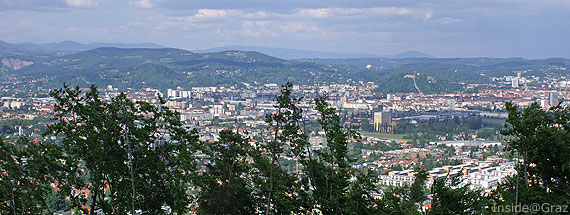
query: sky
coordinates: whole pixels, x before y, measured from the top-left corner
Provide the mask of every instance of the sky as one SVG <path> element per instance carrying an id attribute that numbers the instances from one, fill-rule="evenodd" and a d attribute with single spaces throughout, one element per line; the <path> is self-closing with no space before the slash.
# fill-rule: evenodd
<path id="1" fill-rule="evenodd" d="M 116 42 L 131 43 L 152 42 L 165 46 L 193 50 L 197 50 L 229 45 L 248 45 L 350 53 L 365 53 L 383 55 L 395 54 L 411 50 L 423 52 L 438 57 L 510 57 L 539 58 L 561 57 L 570 58 L 570 0 L 344 0 L 128 0 L 0 0 L 0 39 L 12 43 L 26 42 L 39 43 L 59 42 L 69 40 L 85 43 L 94 42 Z"/>

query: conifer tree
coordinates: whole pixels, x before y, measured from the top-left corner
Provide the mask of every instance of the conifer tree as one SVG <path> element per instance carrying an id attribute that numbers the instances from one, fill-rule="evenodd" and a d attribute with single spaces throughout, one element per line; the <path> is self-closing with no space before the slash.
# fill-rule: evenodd
<path id="1" fill-rule="evenodd" d="M 252 167 L 249 160 L 253 151 L 249 145 L 247 139 L 244 139 L 241 135 L 230 130 L 224 130 L 220 132 L 220 140 L 209 145 L 210 162 L 207 164 L 208 170 L 204 178 L 203 189 L 198 201 L 200 214 L 255 214 L 256 202 L 253 195 L 254 189 L 252 182 Z"/>
<path id="2" fill-rule="evenodd" d="M 273 139 L 261 147 L 261 152 L 267 155 L 265 156 L 258 155 L 254 157 L 256 166 L 260 171 L 257 183 L 261 185 L 260 198 L 265 199 L 265 214 L 278 213 L 284 213 L 294 211 L 299 211 L 302 207 L 302 199 L 298 195 L 303 195 L 300 189 L 301 184 L 295 182 L 300 179 L 300 175 L 292 174 L 286 169 L 280 163 L 284 156 L 295 158 L 303 158 L 306 144 L 306 136 L 301 130 L 300 125 L 302 118 L 302 110 L 296 105 L 301 99 L 292 97 L 292 84 L 289 82 L 283 86 L 274 106 L 277 110 L 267 115 L 265 120 L 269 125 L 270 131 L 273 135 Z"/>
<path id="3" fill-rule="evenodd" d="M 351 167 L 350 162 L 352 162 L 348 155 L 348 144 L 350 140 L 360 138 L 359 134 L 341 124 L 340 117 L 335 108 L 329 105 L 326 101 L 326 97 L 315 98 L 315 109 L 320 113 L 319 123 L 326 136 L 326 149 L 315 151 L 315 155 L 316 159 L 311 159 L 307 165 L 307 174 L 310 178 L 310 182 L 312 193 L 313 206 L 324 214 L 352 214 L 356 213 L 373 214 L 378 212 L 377 203 L 371 196 L 371 192 L 377 192 L 372 174 L 364 174 Z"/>

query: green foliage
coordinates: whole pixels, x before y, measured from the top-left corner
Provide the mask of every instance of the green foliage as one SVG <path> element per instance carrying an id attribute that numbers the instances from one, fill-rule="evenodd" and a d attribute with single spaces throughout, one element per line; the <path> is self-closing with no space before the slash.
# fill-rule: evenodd
<path id="1" fill-rule="evenodd" d="M 517 176 L 515 175 L 506 179 L 499 185 L 495 191 L 491 193 L 492 206 L 496 208 L 499 206 L 526 205 L 538 204 L 563 205 L 568 204 L 568 198 L 563 196 L 551 194 L 544 186 L 530 185 L 526 185 L 523 177 Z M 504 212 L 500 214 L 513 214 Z"/>
<path id="2" fill-rule="evenodd" d="M 15 126 L 22 126 L 24 130 L 24 134 L 31 134 L 33 128 L 34 129 L 40 129 L 40 134 L 46 130 L 46 127 L 41 124 L 50 120 L 49 119 L 41 117 L 37 117 L 32 120 L 20 119 L 13 119 L 1 120 L 0 123 L 0 134 L 3 135 L 11 135 L 19 133 Z M 28 127 L 32 127 L 29 130 Z"/>
<path id="3" fill-rule="evenodd" d="M 46 204 L 45 194 L 53 192 L 53 188 L 49 185 L 57 181 L 54 178 L 57 174 L 58 169 L 61 169 L 56 160 L 61 154 L 50 146 L 39 143 L 34 145 L 29 139 L 22 138 L 14 143 L 6 143 L 0 139 L 0 214 L 38 214 L 50 212 L 51 205 Z"/>
<path id="4" fill-rule="evenodd" d="M 319 122 L 326 135 L 327 145 L 324 150 L 315 151 L 315 158 L 308 160 L 305 171 L 311 186 L 313 206 L 324 214 L 373 214 L 379 212 L 376 201 L 371 194 L 376 191 L 374 184 L 374 176 L 369 172 L 361 172 L 351 168 L 350 164 L 351 160 L 348 154 L 348 140 L 361 138 L 355 131 L 343 127 L 340 122 L 340 118 L 334 107 L 327 104 L 325 96 L 315 99 L 315 108 L 320 114 Z M 351 180 L 352 176 L 356 176 L 355 180 Z"/>
<path id="5" fill-rule="evenodd" d="M 478 83 L 488 83 L 491 77 L 511 76 L 516 75 L 512 71 L 528 71 L 524 76 L 529 76 L 534 75 L 540 77 L 556 74 L 567 74 L 569 71 L 557 70 L 550 70 L 549 68 L 556 66 L 569 68 L 570 64 L 570 59 L 555 58 L 536 60 L 529 60 L 521 58 L 419 58 L 397 59 L 367 58 L 356 58 L 354 59 L 311 59 L 312 62 L 331 65 L 352 71 L 359 71 L 350 73 L 355 79 L 365 81 L 374 80 L 378 80 L 378 76 L 389 77 L 394 74 L 399 74 L 410 73 L 416 71 L 424 75 L 434 76 L 439 80 L 447 80 L 455 82 Z M 369 64 L 374 67 L 370 69 L 364 69 Z"/>
<path id="6" fill-rule="evenodd" d="M 416 173 L 414 181 L 410 187 L 410 189 L 409 200 L 414 203 L 418 203 L 421 204 L 426 198 L 424 190 L 425 188 L 425 181 L 427 180 L 428 174 L 428 172 L 423 168 L 420 167 L 416 168 Z"/>
<path id="7" fill-rule="evenodd" d="M 144 87 L 165 88 L 201 86 L 240 85 L 245 82 L 276 83 L 286 80 L 307 84 L 332 80 L 345 80 L 338 72 L 326 66 L 318 64 L 283 60 L 256 52 L 228 51 L 213 53 L 199 54 L 177 49 L 135 49 L 100 48 L 63 56 L 41 60 L 18 71 L 17 75 L 35 78 L 47 78 L 51 81 L 42 83 L 44 86 L 57 87 L 64 83 L 86 87 L 93 85 L 104 87 L 110 84 L 120 88 L 137 88 Z"/>
<path id="8" fill-rule="evenodd" d="M 375 183 L 377 182 L 375 174 L 370 170 L 367 171 L 359 172 L 355 180 L 350 182 L 347 191 L 346 201 L 340 211 L 340 214 L 377 214 L 382 210 L 379 207 L 379 202 L 372 194 L 378 195 L 380 192 Z"/>
<path id="9" fill-rule="evenodd" d="M 5 65 L 0 65 L 0 72 L 12 76 L 46 79 L 40 84 L 55 88 L 64 83 L 86 87 L 93 85 L 104 87 L 109 84 L 119 88 L 160 87 L 168 87 L 173 88 L 179 85 L 186 88 L 196 86 L 240 85 L 244 82 L 251 83 L 278 83 L 284 81 L 293 81 L 299 84 L 309 84 L 325 82 L 345 83 L 349 80 L 366 82 L 373 81 L 381 87 L 376 91 L 381 93 L 398 92 L 417 92 L 411 79 L 404 79 L 402 74 L 421 73 L 416 81 L 423 93 L 442 92 L 451 92 L 461 90 L 472 91 L 478 89 L 465 89 L 455 82 L 478 83 L 490 83 L 490 77 L 497 77 L 513 75 L 513 71 L 528 71 L 525 75 L 543 77 L 547 75 L 567 74 L 567 71 L 551 69 L 555 66 L 570 68 L 570 59 L 560 59 L 527 60 L 520 58 L 497 59 L 489 58 L 419 58 L 397 59 L 373 58 L 341 59 L 310 59 L 289 61 L 269 56 L 258 52 L 230 51 L 200 54 L 178 49 L 167 48 L 163 49 L 140 49 L 100 48 L 61 56 L 57 53 L 44 51 L 24 50 L 18 47 L 0 45 L 0 58 L 6 58 L 30 61 L 35 63 L 16 71 Z M 428 80 L 426 76 L 432 76 L 436 79 Z M 370 63 L 373 68 L 365 68 Z"/>
<path id="10" fill-rule="evenodd" d="M 385 194 L 383 198 L 380 202 L 380 209 L 383 214 L 420 214 L 420 208 L 426 198 L 426 193 L 425 182 L 427 179 L 428 173 L 423 167 L 419 167 L 415 169 L 416 173 L 414 182 L 410 186 L 400 187 L 391 187 L 385 191 Z"/>
<path id="11" fill-rule="evenodd" d="M 348 154 L 347 140 L 351 133 L 345 131 L 340 123 L 340 119 L 335 108 L 330 106 L 323 97 L 314 100 L 316 104 L 315 108 L 321 115 L 319 122 L 325 133 L 327 140 L 327 147 L 328 151 L 316 151 L 320 162 L 314 162 L 310 164 L 314 168 L 312 184 L 314 186 L 313 197 L 316 201 L 316 205 L 320 205 L 320 210 L 325 214 L 332 214 L 339 213 L 346 202 L 346 192 L 349 185 L 350 173 L 350 168 Z"/>
<path id="12" fill-rule="evenodd" d="M 248 144 L 247 140 L 240 136 L 240 135 L 229 130 L 220 131 L 220 140 L 209 145 L 209 151 L 211 156 L 210 161 L 207 165 L 208 171 L 204 179 L 204 183 L 203 190 L 198 201 L 200 214 L 251 214 L 255 213 L 256 205 L 256 201 L 253 195 L 255 190 L 252 185 L 252 180 L 253 167 L 246 161 L 251 157 L 253 152 Z"/>
<path id="13" fill-rule="evenodd" d="M 481 190 L 476 189 L 474 190 L 470 188 L 468 183 L 461 183 L 461 174 L 459 174 L 454 176 L 434 179 L 431 189 L 431 193 L 433 194 L 431 207 L 427 214 L 480 214 L 487 209 L 484 207 L 490 205 L 489 198 L 483 195 Z"/>
<path id="14" fill-rule="evenodd" d="M 48 206 L 49 206 L 50 210 L 55 212 L 60 211 L 67 211 L 71 210 L 69 201 L 67 201 L 65 196 L 60 193 L 59 193 L 54 190 L 50 191 L 52 192 L 48 191 L 45 195 L 45 201 Z"/>
<path id="15" fill-rule="evenodd" d="M 131 102 L 124 93 L 116 97 L 109 103 L 102 102 L 95 87 L 84 94 L 78 88 L 72 89 L 65 87 L 50 93 L 58 102 L 55 108 L 54 126 L 50 126 L 46 134 L 63 135 L 63 141 L 59 150 L 63 152 L 63 160 L 67 171 L 65 177 L 58 179 L 61 191 L 70 196 L 72 208 L 86 212 L 88 207 L 91 211 L 100 209 L 109 214 L 124 214 L 130 211 L 139 209 L 146 213 L 156 214 L 162 212 L 161 206 L 167 205 L 177 212 L 185 211 L 191 200 L 188 195 L 182 195 L 188 188 L 194 168 L 194 153 L 198 149 L 196 131 L 189 132 L 182 127 L 175 112 L 143 102 Z M 77 195 L 77 190 L 88 190 L 89 196 Z"/>
<path id="16" fill-rule="evenodd" d="M 518 176 L 515 176 L 499 186 L 496 196 L 499 202 L 507 204 L 522 203 L 535 203 L 568 204 L 570 200 L 570 158 L 567 154 L 570 154 L 570 108 L 566 107 L 556 106 L 547 111 L 543 110 L 538 104 L 534 103 L 529 107 L 523 110 L 509 102 L 506 106 L 509 114 L 505 128 L 501 133 L 511 137 L 507 149 L 518 154 L 522 160 L 518 168 Z"/>
<path id="17" fill-rule="evenodd" d="M 446 79 L 437 79 L 433 77 L 429 77 L 424 75 L 414 75 L 414 78 L 410 78 L 404 77 L 409 73 L 399 73 L 391 76 L 381 81 L 376 91 L 383 94 L 392 93 L 418 93 L 418 87 L 421 93 L 429 94 L 440 93 L 453 92 L 457 92 L 463 90 L 463 86 L 459 84 L 450 81 Z"/>
<path id="18" fill-rule="evenodd" d="M 382 200 L 379 207 L 380 209 L 380 214 L 403 215 L 411 215 L 420 214 L 416 205 L 402 197 L 408 191 L 404 189 L 400 189 L 396 188 L 395 190 L 387 192 L 386 191 Z"/>
<path id="19" fill-rule="evenodd" d="M 292 84 L 289 82 L 282 86 L 281 93 L 277 98 L 275 107 L 276 111 L 267 115 L 265 120 L 270 126 L 270 128 L 273 133 L 273 140 L 262 146 L 262 150 L 267 153 L 267 157 L 259 156 L 255 157 L 256 166 L 261 172 L 259 180 L 264 180 L 268 182 L 263 185 L 260 195 L 266 200 L 265 209 L 266 214 L 272 213 L 283 213 L 287 211 L 298 211 L 302 206 L 301 200 L 297 195 L 304 195 L 299 183 L 295 183 L 296 176 L 289 173 L 278 163 L 282 155 L 287 155 L 295 158 L 304 157 L 302 153 L 307 145 L 307 138 L 305 134 L 300 132 L 300 128 L 302 117 L 302 110 L 296 106 L 300 99 L 291 97 Z"/>
<path id="20" fill-rule="evenodd" d="M 440 120 L 435 119 L 423 121 L 420 121 L 417 125 L 411 123 L 407 120 L 400 120 L 399 124 L 394 129 L 394 133 L 399 134 L 408 134 L 406 138 L 418 140 L 437 140 L 437 135 L 442 135 L 450 138 L 454 134 L 459 134 L 460 132 L 471 133 L 477 133 L 480 138 L 492 139 L 497 137 L 496 132 L 500 131 L 502 126 L 489 120 L 485 120 L 481 117 L 467 117 L 461 118 L 455 117 L 457 118 Z M 424 133 L 420 136 L 416 134 L 420 132 Z M 471 137 L 463 137 L 467 139 Z"/>

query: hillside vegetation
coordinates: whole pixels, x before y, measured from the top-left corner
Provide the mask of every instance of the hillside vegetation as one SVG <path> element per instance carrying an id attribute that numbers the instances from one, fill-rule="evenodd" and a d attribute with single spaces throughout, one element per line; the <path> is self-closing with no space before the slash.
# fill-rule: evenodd
<path id="1" fill-rule="evenodd" d="M 497 59 L 493 58 L 409 58 L 399 59 L 377 58 L 285 60 L 254 51 L 227 51 L 208 53 L 195 53 L 185 50 L 169 48 L 156 49 L 152 48 L 138 48 L 128 49 L 108 47 L 73 53 L 65 52 L 51 52 L 0 42 L 0 75 L 16 77 L 20 80 L 37 80 L 43 87 L 54 88 L 61 87 L 64 82 L 71 85 L 104 87 L 110 84 L 121 89 L 146 87 L 165 88 L 203 86 L 240 86 L 244 83 L 254 84 L 279 83 L 290 81 L 299 84 L 373 82 L 379 85 L 376 93 L 419 92 L 411 79 L 404 76 L 414 74 L 417 87 L 424 93 L 443 93 L 463 90 L 463 85 L 458 83 L 489 83 L 492 77 L 515 75 L 515 71 L 524 71 L 526 76 L 534 75 L 540 77 L 553 74 L 569 73 L 570 59 L 560 59 L 529 60 L 520 58 Z"/>

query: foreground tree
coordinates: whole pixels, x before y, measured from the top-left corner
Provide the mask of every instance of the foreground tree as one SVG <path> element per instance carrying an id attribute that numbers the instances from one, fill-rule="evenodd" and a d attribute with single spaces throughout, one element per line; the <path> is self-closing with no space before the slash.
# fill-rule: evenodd
<path id="1" fill-rule="evenodd" d="M 54 176 L 57 176 L 58 172 L 62 168 L 58 164 L 57 159 L 62 155 L 56 150 L 50 149 L 51 145 L 44 145 L 41 143 L 32 143 L 28 138 L 22 138 L 14 143 L 6 143 L 0 138 L 0 214 L 50 214 L 53 212 L 46 199 L 46 195 L 53 192 L 53 188 L 50 184 L 55 183 Z"/>
<path id="2" fill-rule="evenodd" d="M 95 86 L 84 94 L 78 88 L 72 89 L 65 87 L 50 93 L 57 101 L 54 120 L 57 123 L 49 128 L 45 135 L 62 135 L 61 151 L 66 155 L 62 158 L 69 171 L 65 177 L 59 178 L 59 187 L 63 193 L 70 196 L 72 207 L 85 213 L 95 213 L 98 209 L 107 214 L 125 214 L 140 211 L 144 214 L 156 214 L 163 213 L 162 206 L 167 206 L 177 213 L 185 211 L 192 200 L 187 194 L 194 171 L 194 153 L 199 150 L 197 135 L 183 128 L 176 114 L 161 105 L 163 101 L 157 106 L 143 102 L 131 102 L 124 93 L 114 98 L 108 103 L 102 101 Z"/>
<path id="3" fill-rule="evenodd" d="M 297 105 L 301 98 L 293 98 L 291 89 L 293 85 L 289 82 L 282 86 L 281 93 L 277 97 L 275 107 L 275 111 L 267 115 L 265 120 L 269 125 L 269 129 L 273 136 L 272 140 L 265 144 L 260 146 L 260 153 L 254 154 L 255 168 L 260 170 L 255 183 L 259 184 L 261 189 L 257 196 L 265 201 L 264 209 L 266 214 L 277 213 L 288 213 L 292 211 L 301 211 L 304 205 L 303 200 L 306 199 L 300 197 L 305 194 L 301 187 L 303 185 L 297 182 L 301 177 L 297 174 L 291 174 L 291 167 L 287 168 L 280 164 L 285 156 L 290 158 L 303 159 L 307 143 L 306 136 L 301 130 L 302 111 Z"/>
<path id="4" fill-rule="evenodd" d="M 490 204 L 489 199 L 485 196 L 481 190 L 470 188 L 470 184 L 462 182 L 460 173 L 459 175 L 435 179 L 431 188 L 431 192 L 433 195 L 431 206 L 427 213 L 436 215 L 441 214 L 483 214 L 487 209 Z"/>
<path id="5" fill-rule="evenodd" d="M 253 157 L 250 153 L 254 153 L 249 145 L 247 140 L 240 135 L 229 130 L 220 131 L 220 140 L 209 145 L 210 162 L 207 164 L 208 170 L 203 179 L 203 190 L 198 200 L 200 214 L 255 214 L 256 202 L 253 195 L 254 191 L 252 180 L 252 167 L 248 160 Z"/>
<path id="6" fill-rule="evenodd" d="M 315 109 L 319 112 L 320 116 L 319 122 L 326 136 L 326 149 L 315 151 L 315 158 L 310 160 L 307 164 L 306 173 L 309 178 L 310 187 L 312 191 L 313 206 L 324 214 L 373 214 L 377 213 L 377 202 L 372 198 L 371 194 L 376 191 L 372 174 L 368 172 L 362 173 L 352 168 L 350 164 L 351 160 L 348 155 L 348 144 L 350 140 L 361 138 L 356 132 L 348 128 L 344 127 L 341 123 L 339 115 L 334 107 L 330 106 L 326 101 L 326 97 L 321 97 L 315 100 Z"/>
<path id="7" fill-rule="evenodd" d="M 428 173 L 423 167 L 419 167 L 415 169 L 416 173 L 414 181 L 410 186 L 398 187 L 392 187 L 388 190 L 386 190 L 383 198 L 380 202 L 380 210 L 382 214 L 405 214 L 410 215 L 419 214 L 426 211 L 422 211 L 422 204 L 426 199 L 426 187 L 425 183 L 427 179 Z"/>
<path id="8" fill-rule="evenodd" d="M 553 205 L 570 204 L 570 107 L 555 106 L 546 111 L 541 108 L 538 104 L 534 103 L 526 109 L 521 109 L 509 102 L 505 105 L 509 113 L 505 130 L 500 132 L 504 135 L 510 137 L 507 149 L 513 152 L 521 160 L 517 165 L 517 174 L 500 185 L 494 194 L 496 201 L 500 204 L 518 204 L 549 203 Z"/>

